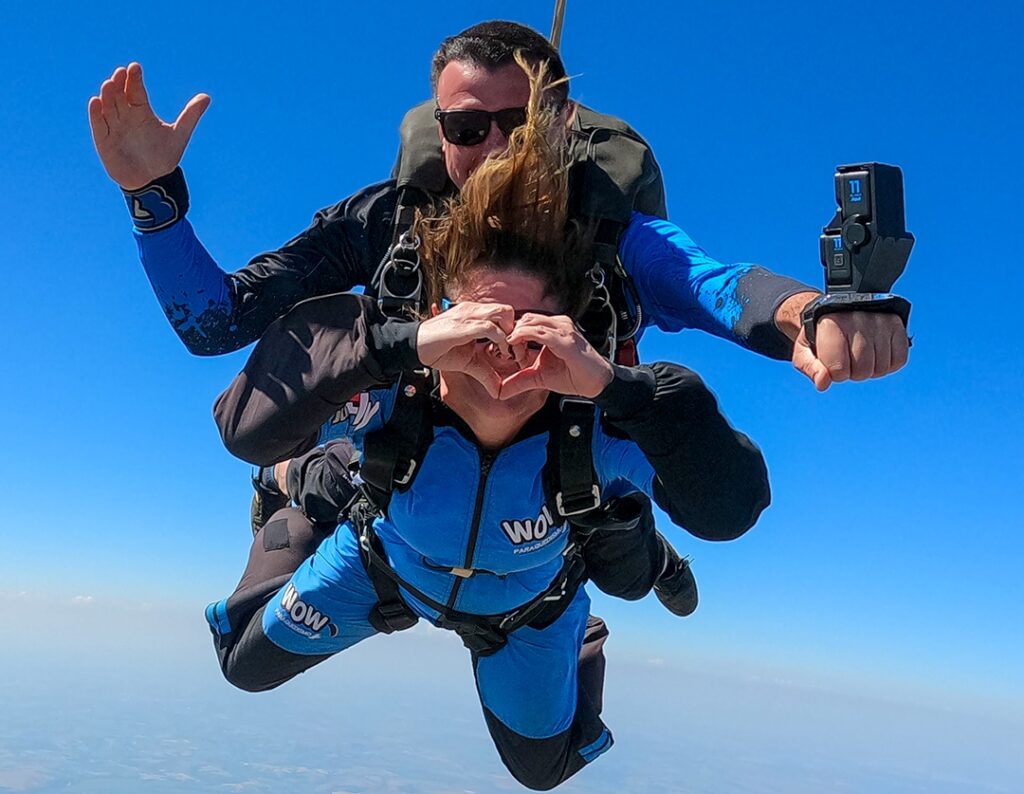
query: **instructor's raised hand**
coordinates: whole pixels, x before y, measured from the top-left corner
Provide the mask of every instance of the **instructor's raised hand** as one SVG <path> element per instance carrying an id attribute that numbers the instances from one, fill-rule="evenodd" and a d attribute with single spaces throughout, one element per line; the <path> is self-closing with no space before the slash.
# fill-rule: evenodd
<path id="1" fill-rule="evenodd" d="M 141 65 L 132 62 L 127 68 L 119 66 L 101 86 L 99 95 L 91 98 L 88 104 L 89 119 L 95 146 L 108 175 L 124 190 L 135 190 L 176 169 L 199 120 L 212 100 L 205 94 L 196 94 L 185 106 L 172 125 L 162 121 L 153 111 L 144 86 Z"/>

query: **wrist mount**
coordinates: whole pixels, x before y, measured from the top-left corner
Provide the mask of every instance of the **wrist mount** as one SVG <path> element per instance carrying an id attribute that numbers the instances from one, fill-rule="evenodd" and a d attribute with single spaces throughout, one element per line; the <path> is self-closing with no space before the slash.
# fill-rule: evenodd
<path id="1" fill-rule="evenodd" d="M 182 169 L 178 166 L 174 171 L 156 179 L 141 188 L 131 191 L 122 191 L 136 230 L 144 233 L 151 233 L 167 228 L 185 217 L 189 206 L 189 196 Z"/>
<path id="2" fill-rule="evenodd" d="M 815 350 L 816 326 L 821 317 L 833 313 L 861 311 L 897 314 L 906 328 L 908 323 L 911 306 L 910 302 L 899 296 L 889 293 L 860 293 L 846 292 L 822 295 L 814 299 L 803 308 L 801 315 L 802 323 L 808 344 Z"/>
<path id="3" fill-rule="evenodd" d="M 889 292 L 894 283 L 904 271 L 914 243 L 914 236 L 906 230 L 902 171 L 898 167 L 879 163 L 863 163 L 839 166 L 835 173 L 835 184 L 837 211 L 820 236 L 820 258 L 825 271 L 826 294 L 812 301 L 802 311 L 802 321 L 808 343 L 814 351 L 815 327 L 819 318 L 830 313 L 853 311 L 872 311 L 898 314 L 906 326 L 910 311 L 910 302 Z"/>

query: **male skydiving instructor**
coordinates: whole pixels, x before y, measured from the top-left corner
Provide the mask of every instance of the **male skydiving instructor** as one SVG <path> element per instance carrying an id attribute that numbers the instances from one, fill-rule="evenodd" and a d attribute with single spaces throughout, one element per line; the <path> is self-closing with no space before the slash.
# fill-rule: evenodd
<path id="1" fill-rule="evenodd" d="M 277 250 L 257 256 L 237 272 L 224 272 L 201 244 L 186 216 L 189 198 L 179 161 L 211 98 L 201 93 L 189 102 L 173 124 L 162 123 L 151 108 L 138 63 L 116 69 L 88 105 L 95 145 L 108 174 L 123 190 L 133 217 L 140 258 L 170 323 L 188 349 L 198 355 L 215 355 L 236 350 L 258 339 L 269 324 L 303 299 L 368 285 L 391 244 L 397 191 L 394 179 L 375 184 L 317 213 L 311 226 Z M 767 356 L 790 361 L 822 391 L 836 381 L 879 378 L 904 366 L 908 353 L 907 331 L 897 315 L 857 312 L 827 315 L 818 322 L 816 355 L 801 332 L 800 311 L 820 293 L 812 288 L 754 265 L 718 263 L 680 229 L 666 220 L 635 212 L 618 242 L 618 257 L 634 285 L 645 323 L 669 332 L 698 327 Z M 508 133 L 523 120 L 530 85 L 513 57 L 518 50 L 532 63 L 548 60 L 554 79 L 566 77 L 560 57 L 543 36 L 517 23 L 495 21 L 478 24 L 444 41 L 434 57 L 431 76 L 437 108 L 438 136 L 452 192 L 458 190 L 486 156 L 506 149 Z M 696 606 L 696 588 L 688 566 L 654 530 L 648 505 L 644 534 L 596 531 L 586 549 L 588 570 L 597 585 L 614 595 L 637 599 L 653 586 L 662 602 L 676 614 L 689 614 Z M 551 99 L 568 129 L 577 105 L 568 99 L 568 81 L 563 81 Z M 626 559 L 638 563 L 646 575 L 631 576 Z M 274 477 L 268 470 L 265 495 L 273 491 Z"/>

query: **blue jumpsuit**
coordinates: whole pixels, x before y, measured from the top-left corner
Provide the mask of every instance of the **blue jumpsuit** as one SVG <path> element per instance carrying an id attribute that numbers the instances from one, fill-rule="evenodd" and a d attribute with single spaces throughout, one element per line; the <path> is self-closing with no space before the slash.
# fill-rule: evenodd
<path id="1" fill-rule="evenodd" d="M 450 410 L 438 404 L 432 411 L 433 435 L 409 489 L 393 492 L 384 517 L 375 520 L 375 529 L 393 571 L 420 593 L 454 611 L 487 616 L 513 611 L 546 591 L 559 574 L 570 538 L 569 524 L 552 516 L 543 481 L 552 416 L 548 409 L 538 412 L 511 443 L 499 450 L 481 450 L 468 429 Z M 214 413 L 228 449 L 260 464 L 287 457 L 293 446 L 349 437 L 360 447 L 366 435 L 386 424 L 396 398 L 395 378 L 415 360 L 415 323 L 383 319 L 374 302 L 356 295 L 335 295 L 304 303 L 269 328 L 241 374 L 218 400 Z M 672 364 L 638 368 L 616 367 L 614 380 L 595 402 L 600 411 L 591 444 L 594 473 L 603 492 L 641 491 L 655 500 L 679 526 L 702 538 L 725 541 L 746 532 L 769 501 L 767 478 L 761 453 L 721 415 L 713 396 L 694 373 Z M 581 690 L 577 663 L 588 626 L 589 598 L 581 587 L 563 612 L 546 626 L 527 625 L 511 633 L 505 646 L 491 655 L 473 657 L 477 686 L 488 727 L 506 766 L 525 784 L 542 789 L 558 783 L 611 747 L 611 736 L 599 718 L 599 704 Z M 245 686 L 256 689 L 270 687 L 376 633 L 367 616 L 378 601 L 350 527 L 342 526 L 319 546 L 247 621 L 233 619 L 230 599 L 211 605 L 206 616 L 222 648 L 239 645 L 251 660 L 221 659 L 230 681 L 234 663 L 244 666 L 257 656 L 265 667 Z M 404 590 L 407 605 L 424 619 L 434 620 L 438 614 Z M 312 439 L 306 434 L 326 418 L 335 418 Z M 468 578 L 451 569 L 472 569 Z"/>

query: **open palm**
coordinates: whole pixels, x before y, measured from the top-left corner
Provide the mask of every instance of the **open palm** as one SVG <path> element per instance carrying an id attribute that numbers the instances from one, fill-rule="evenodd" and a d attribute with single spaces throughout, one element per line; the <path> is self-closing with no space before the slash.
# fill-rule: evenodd
<path id="1" fill-rule="evenodd" d="M 199 93 L 188 102 L 172 125 L 162 121 L 153 111 L 143 82 L 141 65 L 132 62 L 128 67 L 119 67 L 102 85 L 98 96 L 92 97 L 88 104 L 89 119 L 95 146 L 108 175 L 125 190 L 135 190 L 172 171 L 176 168 L 199 120 L 211 102 L 209 95 Z"/>

